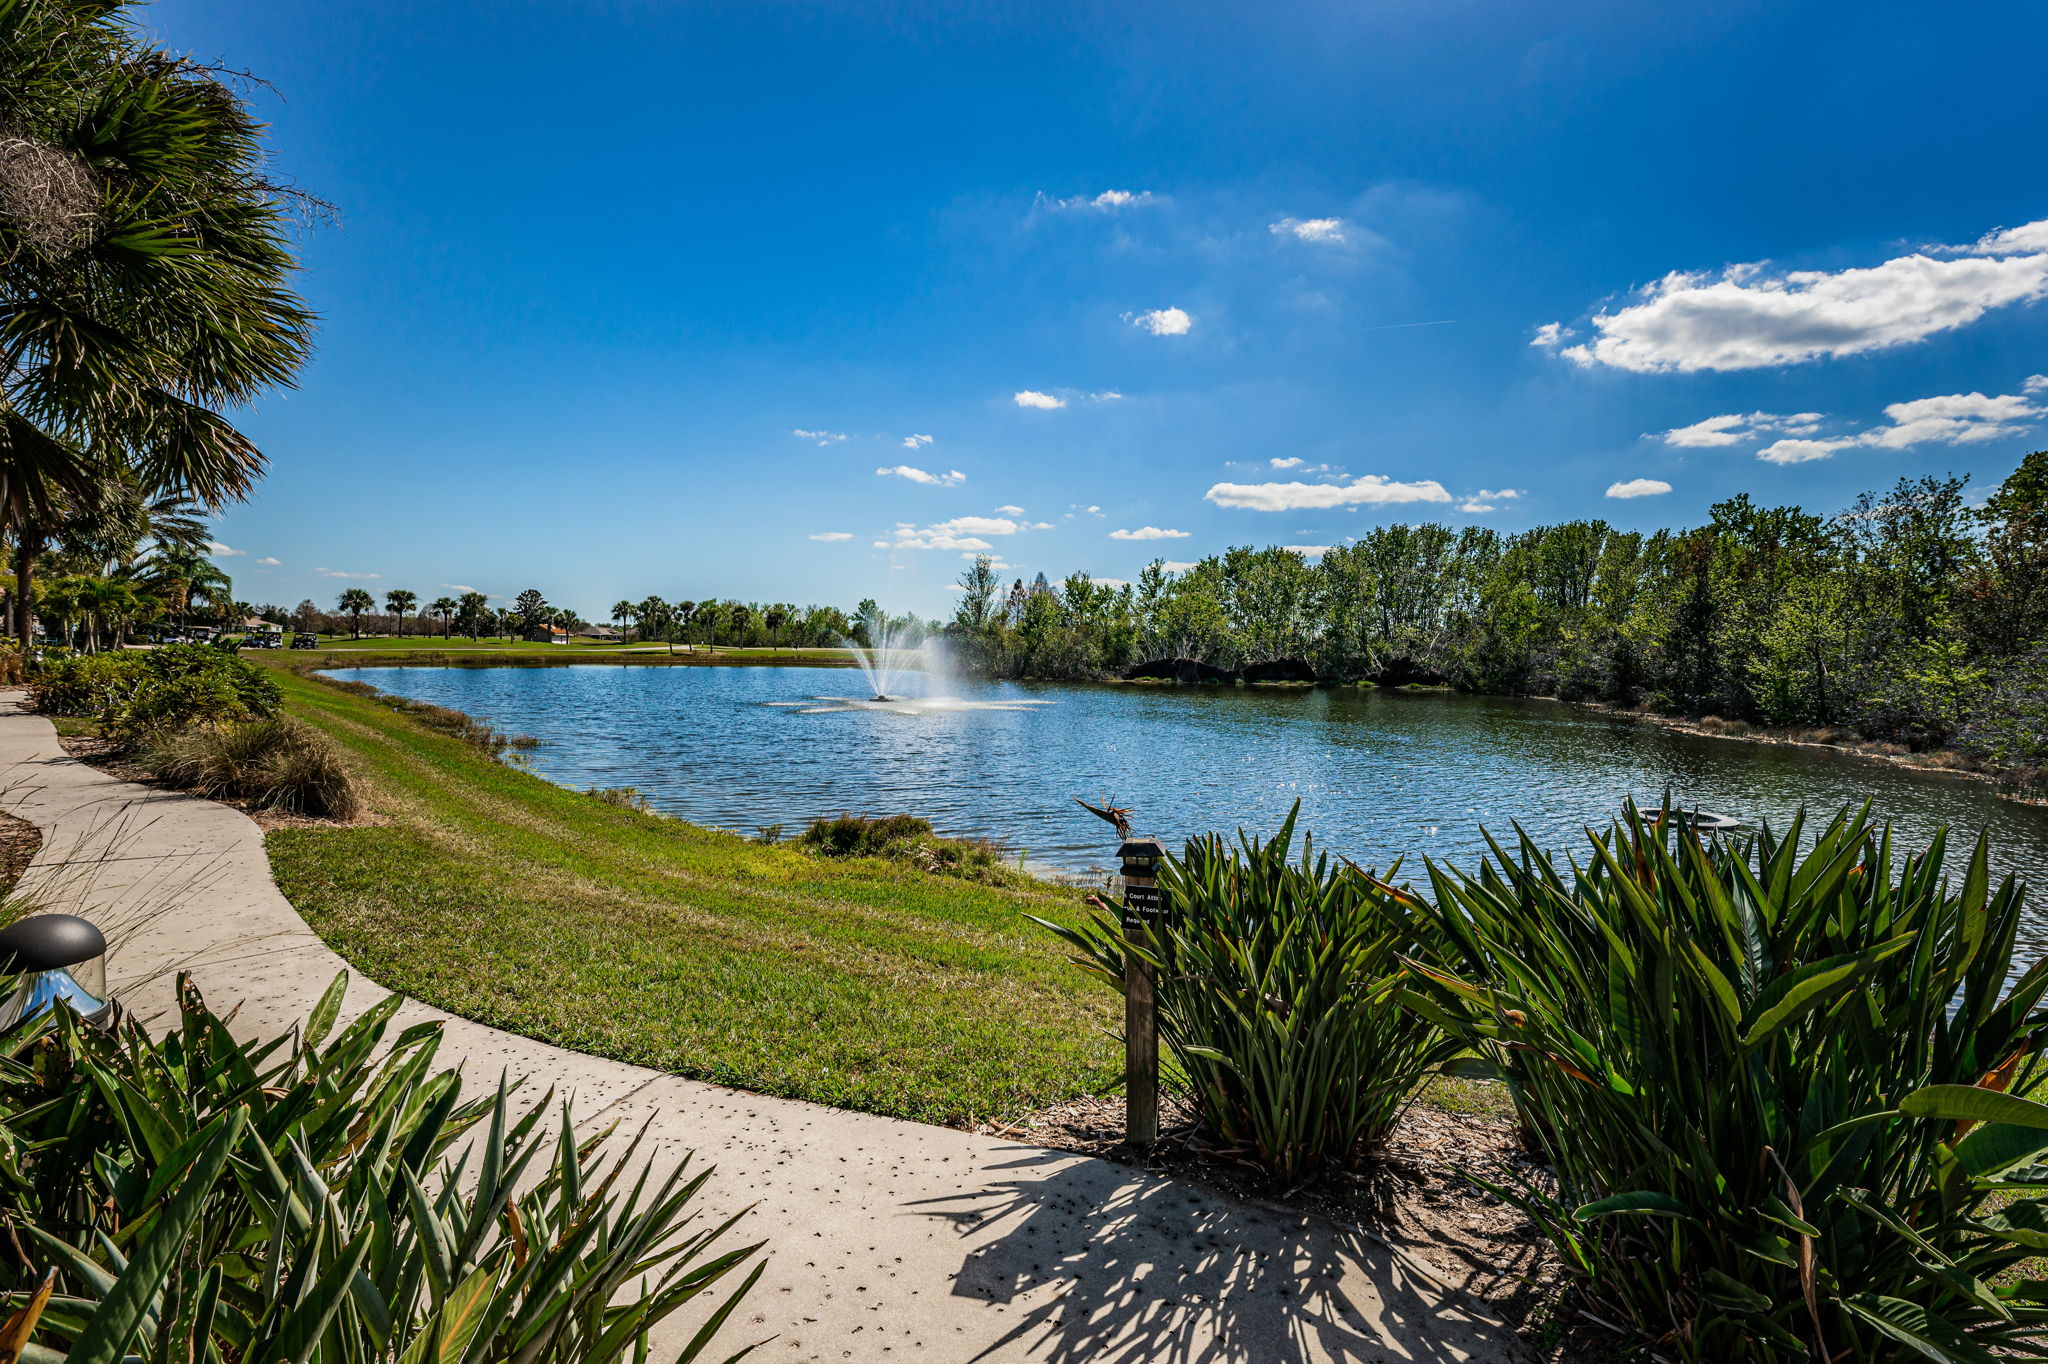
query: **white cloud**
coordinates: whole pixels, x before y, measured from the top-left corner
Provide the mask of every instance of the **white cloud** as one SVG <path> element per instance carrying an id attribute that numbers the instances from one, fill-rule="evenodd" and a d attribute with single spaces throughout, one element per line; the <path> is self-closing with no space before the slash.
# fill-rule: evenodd
<path id="1" fill-rule="evenodd" d="M 1298 482 L 1270 482 L 1258 484 L 1216 483 L 1204 496 L 1217 505 L 1265 511 L 1328 509 L 1346 506 L 1400 504 L 1421 502 L 1442 503 L 1453 500 L 1447 490 L 1435 480 L 1397 482 L 1378 475 L 1366 475 L 1347 483 L 1313 484 Z"/>
<path id="2" fill-rule="evenodd" d="M 1327 545 L 1290 545 L 1282 545 L 1282 548 L 1302 555 L 1306 557 L 1318 558 L 1328 553 L 1331 547 Z"/>
<path id="3" fill-rule="evenodd" d="M 1040 193 L 1037 201 L 1039 205 L 1058 211 L 1092 210 L 1106 212 L 1145 205 L 1154 201 L 1155 197 L 1150 191 L 1131 191 L 1123 189 L 1109 189 L 1092 196 L 1083 195 L 1066 198 L 1056 198 Z"/>
<path id="4" fill-rule="evenodd" d="M 316 573 L 326 578 L 341 579 L 373 580 L 381 578 L 382 574 L 333 570 L 325 567 L 316 567 Z"/>
<path id="5" fill-rule="evenodd" d="M 1121 401 L 1124 396 L 1121 392 L 1110 390 L 1105 390 L 1088 395 L 1091 401 L 1102 402 Z"/>
<path id="6" fill-rule="evenodd" d="M 236 549 L 218 541 L 209 541 L 207 547 L 209 555 L 216 557 L 227 557 L 240 556 L 246 554 L 246 550 Z"/>
<path id="7" fill-rule="evenodd" d="M 1563 323 L 1555 321 L 1539 325 L 1529 343 L 1532 347 L 1551 348 L 1555 347 L 1576 333 L 1563 327 Z"/>
<path id="8" fill-rule="evenodd" d="M 820 446 L 846 441 L 847 437 L 845 433 L 820 430 L 807 430 L 799 428 L 793 430 L 791 434 L 796 437 L 813 440 Z"/>
<path id="9" fill-rule="evenodd" d="M 462 593 L 469 593 L 479 590 L 470 585 L 446 583 L 443 583 L 438 585 L 444 589 L 450 590 Z"/>
<path id="10" fill-rule="evenodd" d="M 995 507 L 994 511 L 999 515 L 1018 517 L 1024 515 L 1024 509 L 1018 506 L 1010 505 Z"/>
<path id="11" fill-rule="evenodd" d="M 839 531 L 830 531 L 810 534 L 808 538 L 814 541 L 831 542 L 850 541 L 853 537 L 851 533 Z"/>
<path id="12" fill-rule="evenodd" d="M 2038 374 L 2029 377 L 2022 383 L 2023 392 L 2030 394 L 2040 393 L 2048 390 L 2048 375 Z"/>
<path id="13" fill-rule="evenodd" d="M 1513 489 L 1491 490 L 1481 489 L 1459 505 L 1459 510 L 1472 514 L 1483 514 L 1498 510 L 1498 502 L 1515 500 L 1524 496 L 1524 491 Z"/>
<path id="14" fill-rule="evenodd" d="M 984 536 L 1003 536 L 1017 533 L 1020 527 L 1013 521 L 1002 518 L 963 516 L 919 528 L 910 523 L 899 523 L 892 532 L 893 539 L 875 541 L 877 548 L 904 550 L 986 551 L 993 547 Z"/>
<path id="15" fill-rule="evenodd" d="M 1283 470 L 1301 468 L 1306 461 L 1298 457 L 1274 457 L 1269 460 L 1271 468 Z"/>
<path id="16" fill-rule="evenodd" d="M 1614 482 L 1606 490 L 1605 497 L 1624 500 L 1669 493 L 1673 486 L 1661 480 L 1645 478 L 1636 478 L 1631 480 Z"/>
<path id="17" fill-rule="evenodd" d="M 1125 529 L 1112 530 L 1109 534 L 1109 538 L 1126 541 L 1143 541 L 1188 538 L 1190 533 L 1175 529 L 1162 528 L 1146 525 L 1135 530 Z"/>
<path id="18" fill-rule="evenodd" d="M 281 565 L 281 560 L 274 557 L 263 557 L 254 561 L 259 565 L 266 566 L 277 566 Z"/>
<path id="19" fill-rule="evenodd" d="M 914 450 L 934 443 L 934 438 L 929 435 L 922 435 L 914 434 L 905 437 L 901 443 L 905 448 Z"/>
<path id="20" fill-rule="evenodd" d="M 1336 218 L 1320 218 L 1301 220 L 1289 217 L 1270 224 L 1269 229 L 1273 234 L 1283 236 L 1290 235 L 1302 241 L 1341 244 L 1346 240 L 1343 220 Z"/>
<path id="21" fill-rule="evenodd" d="M 1095 586 L 1116 589 L 1121 589 L 1132 585 L 1129 580 L 1111 577 L 1095 577 L 1091 579 Z"/>
<path id="22" fill-rule="evenodd" d="M 1183 573 L 1194 569 L 1198 565 L 1193 562 L 1161 560 L 1161 567 L 1164 571 L 1174 573 Z"/>
<path id="23" fill-rule="evenodd" d="M 1797 464 L 1827 458 L 1844 449 L 1865 448 L 1900 450 L 1927 443 L 1972 444 L 2022 432 L 2048 412 L 2024 394 L 1992 396 L 1972 392 L 1894 403 L 1883 408 L 1888 423 L 1848 435 L 1821 439 L 1780 439 L 1758 451 L 1758 459 L 1777 464 Z"/>
<path id="24" fill-rule="evenodd" d="M 1066 401 L 1053 395 L 1037 391 L 1026 390 L 1015 393 L 1014 403 L 1021 407 L 1043 410 L 1052 410 L 1066 407 Z"/>
<path id="25" fill-rule="evenodd" d="M 1685 448 L 1718 448 L 1736 444 L 1766 434 L 1805 436 L 1814 434 L 1825 415 L 1818 413 L 1777 414 L 1757 412 L 1748 414 L 1723 414 L 1662 433 L 1661 439 L 1668 445 Z"/>
<path id="26" fill-rule="evenodd" d="M 1191 329 L 1194 321 L 1190 314 L 1178 307 L 1167 307 L 1133 315 L 1125 314 L 1126 319 L 1157 336 L 1175 336 L 1187 334 Z"/>
<path id="27" fill-rule="evenodd" d="M 1563 352 L 1575 361 L 1641 372 L 1739 370 L 1853 355 L 1900 346 L 1973 323 L 1987 311 L 2048 296 L 2048 219 L 1986 236 L 1971 247 L 1940 247 L 1899 256 L 1874 266 L 1828 271 L 1774 271 L 1765 263 L 1735 264 L 1718 272 L 1673 272 L 1639 291 L 1639 301 L 1592 317 L 1596 339 Z"/>
<path id="28" fill-rule="evenodd" d="M 1496 490 L 1487 490 L 1481 489 L 1474 495 L 1481 500 L 1514 500 L 1519 499 L 1526 495 L 1525 490 L 1508 489 Z"/>
<path id="29" fill-rule="evenodd" d="M 938 474 L 908 465 L 878 467 L 875 472 L 878 476 L 903 478 L 908 481 L 928 486 L 953 487 L 967 481 L 964 473 L 956 470 Z"/>

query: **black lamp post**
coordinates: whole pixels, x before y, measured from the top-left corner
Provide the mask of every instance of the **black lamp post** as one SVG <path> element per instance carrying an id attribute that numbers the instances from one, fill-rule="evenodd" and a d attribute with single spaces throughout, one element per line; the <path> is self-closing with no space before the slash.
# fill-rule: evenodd
<path id="1" fill-rule="evenodd" d="M 0 1028 L 39 1016 L 60 1002 L 89 1022 L 99 1023 L 110 1015 L 112 1005 L 106 1000 L 105 965 L 106 940 L 100 930 L 86 919 L 70 914 L 41 914 L 22 919 L 0 930 L 0 971 L 19 974 L 16 987 L 0 1005 Z"/>

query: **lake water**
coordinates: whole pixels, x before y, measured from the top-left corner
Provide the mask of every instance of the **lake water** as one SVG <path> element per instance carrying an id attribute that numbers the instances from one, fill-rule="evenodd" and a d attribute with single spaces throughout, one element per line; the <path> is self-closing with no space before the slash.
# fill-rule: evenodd
<path id="1" fill-rule="evenodd" d="M 1111 862 L 1111 830 L 1073 805 L 1072 796 L 1132 807 L 1138 830 L 1170 842 L 1207 829 L 1270 831 L 1298 798 L 1304 827 L 1357 862 L 1382 867 L 1404 853 L 1474 861 L 1482 824 L 1507 837 L 1515 820 L 1548 848 L 1582 849 L 1584 826 L 1609 820 L 1626 794 L 1653 805 L 1668 789 L 1681 804 L 1782 824 L 1803 804 L 1820 811 L 1867 799 L 1917 841 L 1942 825 L 1991 831 L 1996 866 L 2048 887 L 2048 810 L 1997 799 L 1986 786 L 1819 751 L 1680 735 L 1554 703 L 1424 692 L 959 683 L 960 696 L 1054 702 L 1034 709 L 902 715 L 880 712 L 803 713 L 782 703 L 863 692 L 857 671 L 814 668 L 583 665 L 563 667 L 337 669 L 332 675 L 471 713 L 502 730 L 538 737 L 531 769 L 568 787 L 636 786 L 658 809 L 704 825 L 747 832 L 778 822 L 794 833 L 810 820 L 838 813 L 915 813 L 946 833 L 994 838 L 1039 864 L 1079 871 Z"/>

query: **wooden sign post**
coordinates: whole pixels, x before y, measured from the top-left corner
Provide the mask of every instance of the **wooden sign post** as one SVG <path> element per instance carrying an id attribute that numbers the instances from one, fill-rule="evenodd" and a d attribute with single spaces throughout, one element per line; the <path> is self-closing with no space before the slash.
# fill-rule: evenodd
<path id="1" fill-rule="evenodd" d="M 1158 1138 L 1158 1033 L 1155 967 L 1136 952 L 1126 952 L 1124 973 L 1126 1050 L 1125 1069 L 1127 1107 L 1126 1140 L 1131 1146 L 1150 1147 Z M 1142 950 L 1150 945 L 1152 932 L 1163 916 L 1165 907 L 1156 874 L 1166 854 L 1163 845 L 1151 839 L 1128 839 L 1119 849 L 1124 887 L 1123 925 L 1129 944 Z"/>

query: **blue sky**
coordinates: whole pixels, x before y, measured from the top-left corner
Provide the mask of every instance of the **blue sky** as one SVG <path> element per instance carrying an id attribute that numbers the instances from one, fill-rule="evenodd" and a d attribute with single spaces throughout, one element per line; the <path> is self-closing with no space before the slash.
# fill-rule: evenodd
<path id="1" fill-rule="evenodd" d="M 685 3 L 674 0 L 361 0 L 317 7 L 264 0 L 159 0 L 148 15 L 165 43 L 262 74 L 280 170 L 340 207 L 341 223 L 307 233 L 301 289 L 323 316 L 319 353 L 296 392 L 267 398 L 245 423 L 273 461 L 259 495 L 218 522 L 224 562 L 249 600 L 329 602 L 345 586 L 513 594 L 530 585 L 595 617 L 619 597 L 793 599 L 944 612 L 963 558 L 984 546 L 1018 572 L 1130 578 L 1152 556 L 1183 562 L 1237 543 L 1331 545 L 1389 519 L 1521 526 L 1590 514 L 1633 528 L 1692 523 L 1734 492 L 1828 511 L 1903 474 L 1953 470 L 1993 483 L 2047 437 L 2048 240 L 2037 60 L 2048 26 L 2040 5 L 1720 4 L 1303 3 L 1298 5 Z"/>

